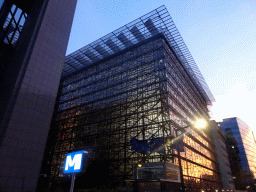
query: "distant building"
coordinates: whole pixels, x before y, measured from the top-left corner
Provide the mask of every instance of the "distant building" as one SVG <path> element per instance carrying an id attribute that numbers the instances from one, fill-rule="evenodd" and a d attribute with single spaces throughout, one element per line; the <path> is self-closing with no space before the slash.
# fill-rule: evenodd
<path id="1" fill-rule="evenodd" d="M 35 191 L 48 133 L 58 89 L 60 79 L 72 22 L 76 4 L 76 0 L 1 0 L 0 3 L 0 158 L 0 191 L 12 192 L 27 191 Z"/>
<path id="2" fill-rule="evenodd" d="M 180 147 L 181 163 L 183 170 L 183 177 L 186 189 L 197 190 L 203 189 L 210 190 L 221 188 L 218 168 L 211 135 L 192 126 L 191 123 L 198 118 L 209 119 L 207 107 L 214 99 L 176 27 L 165 6 L 161 6 L 157 9 L 114 31 L 67 56 L 65 61 L 54 114 L 41 173 L 45 173 L 50 176 L 49 185 L 54 188 L 62 187 L 67 190 L 70 185 L 70 178 L 63 174 L 64 158 L 68 152 L 82 149 L 87 151 L 90 159 L 87 171 L 83 176 L 77 177 L 75 188 L 85 188 L 105 186 L 110 187 L 125 186 L 127 180 L 135 179 L 134 164 L 165 162 L 179 164 L 177 148 L 172 144 L 168 144 L 176 135 L 176 129 L 179 134 L 186 132 L 182 127 L 186 127 L 188 133 L 181 137 L 182 143 Z M 156 181 L 163 169 L 146 173 Z M 171 178 L 177 178 L 169 172 L 168 177 L 164 182 L 171 183 Z"/>
<path id="3" fill-rule="evenodd" d="M 236 117 L 232 118 L 223 119 L 223 122 L 220 123 L 220 126 L 224 133 L 226 138 L 226 143 L 230 161 L 231 168 L 235 184 L 237 190 L 249 188 L 253 188 L 254 184 L 254 180 L 256 177 L 256 143 L 255 139 L 254 134 L 250 127 L 243 122 L 243 121 Z"/>
<path id="4" fill-rule="evenodd" d="M 213 130 L 213 135 L 216 153 L 218 162 L 221 180 L 222 184 L 222 188 L 225 190 L 235 190 L 235 187 L 229 160 L 227 148 L 225 142 L 225 137 L 223 132 L 216 121 L 211 121 L 211 125 Z"/>

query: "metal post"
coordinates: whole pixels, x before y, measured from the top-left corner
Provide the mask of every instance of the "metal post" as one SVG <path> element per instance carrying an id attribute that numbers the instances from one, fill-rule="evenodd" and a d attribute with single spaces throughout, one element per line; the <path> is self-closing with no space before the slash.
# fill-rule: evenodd
<path id="1" fill-rule="evenodd" d="M 182 191 L 185 192 L 184 182 L 183 177 L 183 172 L 181 163 L 180 152 L 179 139 L 177 145 L 178 156 L 179 166 L 180 172 L 181 186 Z M 176 138 L 177 136 L 177 129 L 176 131 Z"/>
<path id="2" fill-rule="evenodd" d="M 72 174 L 72 178 L 71 183 L 70 192 L 73 192 L 74 185 L 75 179 L 75 174 Z"/>

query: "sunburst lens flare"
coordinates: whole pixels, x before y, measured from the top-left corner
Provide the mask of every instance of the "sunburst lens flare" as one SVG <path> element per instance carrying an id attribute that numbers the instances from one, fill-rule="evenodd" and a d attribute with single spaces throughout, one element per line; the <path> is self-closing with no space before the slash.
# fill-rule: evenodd
<path id="1" fill-rule="evenodd" d="M 207 124 L 205 120 L 203 119 L 198 119 L 195 123 L 195 127 L 198 128 L 205 128 Z"/>

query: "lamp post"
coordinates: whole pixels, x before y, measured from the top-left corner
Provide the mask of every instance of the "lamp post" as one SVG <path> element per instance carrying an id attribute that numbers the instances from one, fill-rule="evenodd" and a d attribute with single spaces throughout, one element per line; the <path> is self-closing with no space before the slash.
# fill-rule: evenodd
<path id="1" fill-rule="evenodd" d="M 137 169 L 137 179 L 139 179 L 138 170 L 138 168 Z M 143 166 L 140 164 L 138 164 L 138 167 L 141 167 Z"/>
<path id="2" fill-rule="evenodd" d="M 183 171 L 181 163 L 180 150 L 180 144 L 179 139 L 177 145 L 178 158 L 179 166 L 180 174 L 181 186 L 182 192 L 185 192 L 185 189 L 183 175 Z M 195 123 L 194 127 L 195 126 L 197 128 L 205 128 L 206 126 L 206 121 L 202 119 L 198 119 Z M 190 126 L 186 126 L 186 127 L 181 128 L 185 131 L 186 134 L 189 131 L 184 130 Z M 178 132 L 177 129 L 175 129 L 176 137 L 178 136 Z"/>

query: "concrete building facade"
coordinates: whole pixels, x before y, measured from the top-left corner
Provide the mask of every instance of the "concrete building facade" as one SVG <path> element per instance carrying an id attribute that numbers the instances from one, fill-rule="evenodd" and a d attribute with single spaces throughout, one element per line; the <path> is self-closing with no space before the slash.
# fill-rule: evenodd
<path id="1" fill-rule="evenodd" d="M 230 166 L 230 164 L 227 149 L 225 142 L 225 140 L 226 140 L 223 132 L 216 121 L 211 121 L 211 125 L 213 130 L 213 135 L 215 147 L 219 168 L 222 185 L 222 189 L 227 190 L 235 190 L 235 187 L 232 172 Z"/>
<path id="2" fill-rule="evenodd" d="M 42 161 L 57 93 L 70 32 L 76 4 L 76 0 L 28 0 L 24 1 L 12 0 L 1 1 L 0 20 L 0 48 L 0 61 L 1 65 L 0 74 L 0 154 L 1 158 L 0 169 L 0 191 L 35 191 Z"/>

